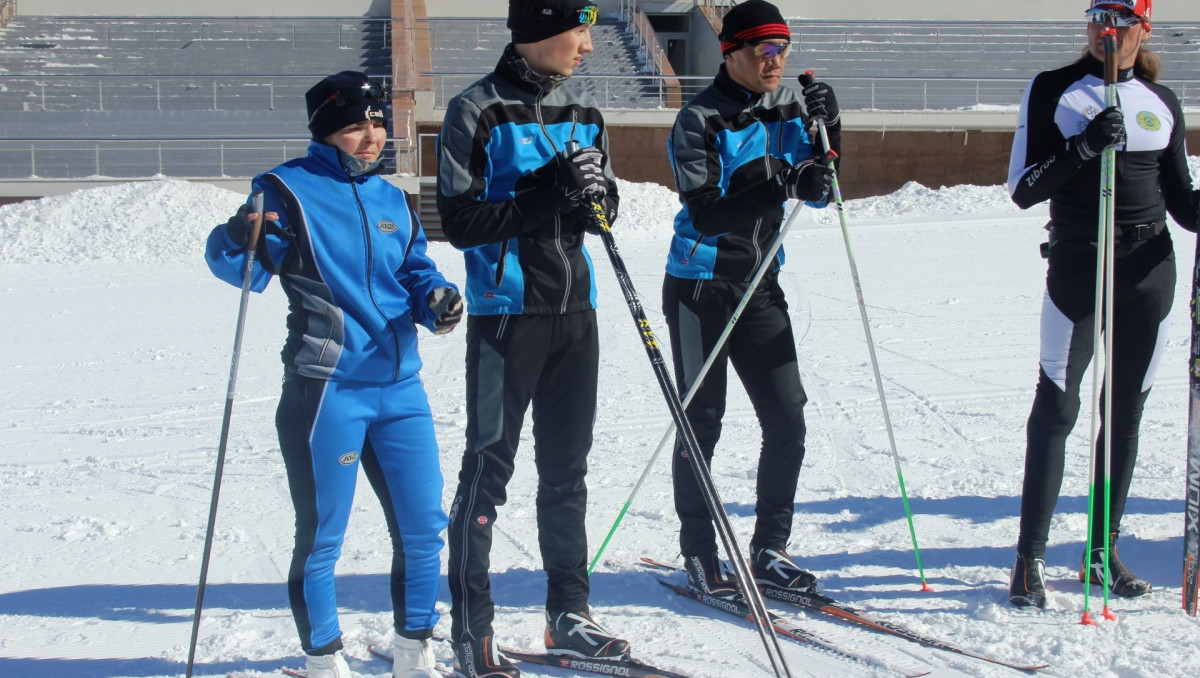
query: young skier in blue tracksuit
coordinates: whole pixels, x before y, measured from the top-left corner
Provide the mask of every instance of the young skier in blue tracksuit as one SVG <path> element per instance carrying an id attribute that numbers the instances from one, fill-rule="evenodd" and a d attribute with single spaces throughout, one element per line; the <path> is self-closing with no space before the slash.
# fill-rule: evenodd
<path id="1" fill-rule="evenodd" d="M 448 520 L 441 506 L 442 480 L 430 408 L 420 379 L 415 324 L 421 324 L 437 334 L 451 331 L 462 315 L 461 297 L 426 254 L 426 238 L 403 193 L 376 174 L 386 137 L 387 111 L 382 92 L 361 73 L 345 71 L 322 80 L 306 94 L 313 140 L 306 156 L 285 163 L 253 179 L 254 191 L 264 191 L 264 234 L 259 243 L 252 280 L 253 289 L 260 292 L 276 274 L 289 299 L 288 335 L 281 355 L 286 369 L 276 423 L 296 517 L 295 544 L 289 576 L 289 597 L 311 678 L 348 678 L 337 615 L 334 575 L 361 465 L 382 505 L 393 544 L 391 591 L 394 609 L 396 678 L 432 678 L 437 675 L 429 640 L 439 616 L 434 606 L 439 587 L 441 532 Z M 207 261 L 215 276 L 240 286 L 253 213 L 247 204 L 227 224 L 216 227 L 208 239 Z"/>

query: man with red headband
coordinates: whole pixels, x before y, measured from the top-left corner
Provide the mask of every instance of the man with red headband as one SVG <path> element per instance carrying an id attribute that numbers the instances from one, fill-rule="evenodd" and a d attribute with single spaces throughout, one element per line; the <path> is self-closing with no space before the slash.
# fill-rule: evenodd
<path id="1" fill-rule="evenodd" d="M 1102 150 L 1115 148 L 1115 229 L 1114 314 L 1104 329 L 1113 333 L 1113 354 L 1104 367 L 1112 371 L 1111 418 L 1102 425 L 1111 429 L 1109 533 L 1102 515 L 1093 520 L 1092 553 L 1084 553 L 1079 578 L 1099 585 L 1106 578 L 1102 559 L 1106 538 L 1111 546 L 1107 577 L 1113 595 L 1136 598 L 1151 591 L 1150 583 L 1135 576 L 1117 555 L 1116 544 L 1137 455 L 1139 424 L 1168 334 L 1168 319 L 1176 282 L 1175 260 L 1166 215 L 1188 230 L 1196 230 L 1199 209 L 1186 158 L 1184 116 L 1175 93 L 1157 82 L 1162 61 L 1143 45 L 1150 35 L 1151 0 L 1092 0 L 1086 12 L 1088 47 L 1075 63 L 1036 75 L 1026 91 L 1012 148 L 1008 184 L 1013 201 L 1024 208 L 1049 200 L 1049 242 L 1042 246 L 1048 266 L 1042 310 L 1039 376 L 1029 417 L 1017 555 L 1010 582 L 1010 600 L 1015 606 L 1044 607 L 1047 603 L 1044 568 L 1049 531 L 1064 473 L 1066 443 L 1080 408 L 1080 384 L 1093 355 L 1095 289 Z M 1105 107 L 1103 34 L 1116 29 L 1119 105 Z M 1106 483 L 1103 429 L 1098 437 L 1094 496 L 1100 498 Z"/>
<path id="2" fill-rule="evenodd" d="M 686 412 L 705 459 L 711 461 L 724 415 L 728 364 L 732 363 L 749 396 L 763 431 L 757 474 L 756 524 L 749 548 L 758 585 L 791 590 L 813 588 L 816 577 L 796 565 L 786 550 L 791 530 L 796 487 L 804 453 L 806 395 L 800 379 L 792 328 L 777 273 L 784 260 L 782 248 L 773 261 L 762 261 L 782 227 L 785 200 L 798 198 L 817 208 L 826 204 L 833 173 L 820 157 L 827 150 L 809 136 L 815 119 L 824 118 L 833 150 L 840 148 L 840 119 L 833 91 L 823 82 L 806 87 L 803 105 L 792 89 L 780 87 L 790 44 L 790 30 L 774 4 L 753 0 L 734 6 L 724 18 L 720 39 L 724 61 L 713 83 L 680 109 L 668 144 L 682 208 L 676 218 L 663 289 L 663 307 L 669 331 L 679 392 L 687 392 L 760 267 L 769 267 Z M 737 597 L 739 591 L 718 557 L 713 522 L 683 447 L 677 442 L 673 459 L 674 498 L 681 524 L 680 545 L 690 584 L 714 596 Z"/>

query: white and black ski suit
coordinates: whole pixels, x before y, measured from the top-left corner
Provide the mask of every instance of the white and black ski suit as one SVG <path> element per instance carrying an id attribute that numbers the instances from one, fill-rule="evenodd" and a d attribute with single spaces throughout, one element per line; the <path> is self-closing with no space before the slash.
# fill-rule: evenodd
<path id="1" fill-rule="evenodd" d="M 1010 161 L 1008 187 L 1013 200 L 1024 209 L 1049 198 L 1049 242 L 1043 245 L 1048 267 L 1041 319 L 1040 369 L 1035 398 L 1027 425 L 1027 442 L 1018 552 L 1042 558 L 1063 477 L 1066 438 L 1074 427 L 1080 406 L 1080 383 L 1093 355 L 1094 314 L 1101 158 L 1083 161 L 1072 140 L 1105 105 L 1102 62 L 1089 55 L 1068 66 L 1039 74 L 1031 81 L 1022 103 Z M 1111 475 L 1110 532 L 1118 532 L 1137 454 L 1139 424 L 1165 342 L 1176 279 L 1172 240 L 1165 223 L 1168 211 L 1178 224 L 1194 231 L 1198 211 L 1186 160 L 1184 118 L 1176 96 L 1167 88 L 1124 69 L 1119 72 L 1118 99 L 1125 121 L 1127 143 L 1116 150 L 1114 315 L 1110 328 L 1113 333 L 1112 394 L 1111 422 Z M 1097 449 L 1097 498 L 1103 485 L 1103 434 Z M 1106 543 L 1102 515 L 1096 519 L 1092 537 L 1094 545 Z"/>

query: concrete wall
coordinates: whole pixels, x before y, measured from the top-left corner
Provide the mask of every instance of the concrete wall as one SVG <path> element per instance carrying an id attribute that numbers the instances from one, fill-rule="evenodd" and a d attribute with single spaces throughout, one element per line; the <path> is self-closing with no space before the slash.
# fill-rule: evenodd
<path id="1" fill-rule="evenodd" d="M 843 159 L 840 167 L 839 182 L 844 198 L 851 199 L 892 193 L 911 180 L 932 188 L 964 184 L 990 186 L 1006 183 L 1013 134 L 1011 130 L 979 130 L 925 131 L 909 129 L 899 131 L 843 130 Z M 627 181 L 656 183 L 674 189 L 674 181 L 666 151 L 670 128 L 666 126 L 623 125 L 609 123 L 611 163 L 617 176 Z M 422 176 L 436 177 L 433 139 L 425 138 L 422 145 Z M 1200 129 L 1188 133 L 1188 148 L 1200 148 Z M 440 124 L 421 124 L 419 130 L 423 134 L 437 134 Z"/>
<path id="2" fill-rule="evenodd" d="M 17 15 L 78 16 L 162 16 L 181 17 L 185 16 L 206 17 L 270 17 L 274 16 L 291 17 L 324 16 L 348 17 L 367 16 L 389 16 L 390 6 L 389 0 L 126 0 L 19 0 Z M 452 3 L 459 0 L 445 0 Z M 475 0 L 482 3 L 486 0 Z"/>

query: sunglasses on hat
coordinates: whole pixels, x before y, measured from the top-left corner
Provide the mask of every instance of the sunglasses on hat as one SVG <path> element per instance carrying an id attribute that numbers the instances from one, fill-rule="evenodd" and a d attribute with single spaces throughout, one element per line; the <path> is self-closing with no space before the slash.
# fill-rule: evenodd
<path id="1" fill-rule="evenodd" d="M 1103 9 L 1092 9 L 1085 12 L 1089 22 L 1101 25 L 1111 25 L 1117 27 L 1131 27 L 1139 24 L 1143 22 L 1142 18 L 1132 13 L 1115 10 Z"/>
<path id="2" fill-rule="evenodd" d="M 763 41 L 765 42 L 752 42 L 747 44 L 753 47 L 753 51 L 756 56 L 762 60 L 766 61 L 776 57 L 783 57 L 787 56 L 790 50 L 790 42 L 781 44 Z"/>
<path id="3" fill-rule="evenodd" d="M 310 125 L 321 110 L 326 106 L 331 104 L 336 107 L 344 107 L 359 104 L 365 101 L 374 101 L 378 102 L 385 101 L 385 96 L 381 87 L 374 83 L 367 83 L 362 85 L 360 92 L 349 91 L 338 91 L 331 95 L 314 110 L 308 121 Z"/>

